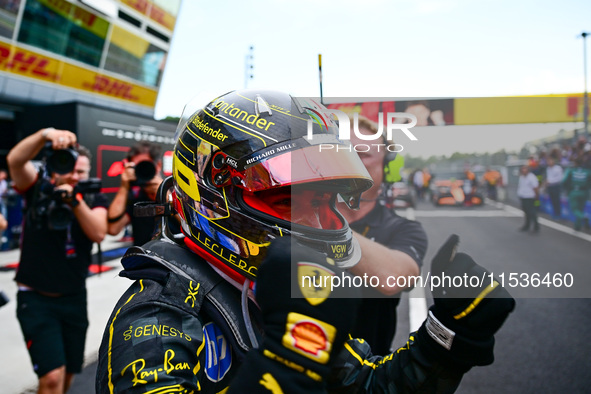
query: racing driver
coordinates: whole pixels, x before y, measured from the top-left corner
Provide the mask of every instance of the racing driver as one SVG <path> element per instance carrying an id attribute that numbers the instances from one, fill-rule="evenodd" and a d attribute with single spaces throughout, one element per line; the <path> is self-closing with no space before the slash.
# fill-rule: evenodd
<path id="1" fill-rule="evenodd" d="M 162 236 L 140 247 L 131 247 L 122 259 L 124 270 L 119 274 L 134 282 L 117 303 L 108 321 L 99 352 L 96 393 L 292 393 L 357 392 L 362 393 L 453 392 L 470 367 L 493 363 L 494 336 L 514 306 L 514 300 L 498 283 L 480 288 L 441 288 L 433 294 L 435 302 L 419 331 L 410 334 L 407 344 L 387 356 L 373 356 L 366 341 L 348 337 L 359 301 L 355 287 L 333 286 L 335 277 L 346 283 L 347 271 L 359 261 L 361 251 L 346 221 L 334 206 L 339 197 L 354 209 L 359 203 L 360 194 L 371 186 L 371 180 L 359 158 L 338 137 L 338 127 L 318 102 L 268 90 L 242 90 L 227 93 L 201 105 L 187 107 L 178 128 L 173 160 L 173 174 L 160 186 L 158 202 L 152 211 L 163 215 Z M 459 238 L 453 234 L 439 251 L 432 263 L 432 275 L 480 275 L 487 272 L 464 253 L 456 253 Z M 319 150 L 321 143 L 339 144 L 343 149 Z"/>

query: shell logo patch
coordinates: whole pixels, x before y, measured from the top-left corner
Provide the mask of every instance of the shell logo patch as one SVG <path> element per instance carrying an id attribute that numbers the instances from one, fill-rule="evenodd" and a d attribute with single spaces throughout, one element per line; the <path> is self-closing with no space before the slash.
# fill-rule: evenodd
<path id="1" fill-rule="evenodd" d="M 323 364 L 328 363 L 330 356 L 329 354 L 336 334 L 336 330 L 334 326 L 308 316 L 293 312 L 287 315 L 286 330 L 282 339 L 282 345 L 318 363 Z"/>
<path id="2" fill-rule="evenodd" d="M 330 296 L 332 288 L 332 277 L 336 274 L 322 265 L 310 262 L 298 262 L 297 270 L 298 274 L 298 284 L 302 294 L 311 305 L 317 305 L 325 301 Z"/>

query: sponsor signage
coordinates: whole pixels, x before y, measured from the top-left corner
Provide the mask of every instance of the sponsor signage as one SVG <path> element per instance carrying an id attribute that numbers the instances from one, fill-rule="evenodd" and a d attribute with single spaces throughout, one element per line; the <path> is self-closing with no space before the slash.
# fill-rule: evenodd
<path id="1" fill-rule="evenodd" d="M 155 107 L 158 89 L 145 87 L 106 75 L 91 69 L 69 63 L 49 56 L 0 41 L 0 71 L 53 84 L 75 89 L 85 93 L 96 94 L 103 96 L 126 101 L 149 107 Z"/>
<path id="2" fill-rule="evenodd" d="M 582 94 L 565 94 L 530 96 L 463 98 L 400 100 L 396 99 L 381 101 L 374 101 L 370 99 L 353 99 L 349 102 L 333 103 L 326 105 L 331 110 L 338 110 L 348 114 L 360 114 L 377 123 L 385 123 L 388 117 L 381 117 L 381 113 L 400 112 L 414 115 L 418 120 L 413 126 L 419 127 L 425 126 L 468 125 L 503 124 L 544 123 L 552 123 L 581 121 L 583 117 L 583 99 Z"/>

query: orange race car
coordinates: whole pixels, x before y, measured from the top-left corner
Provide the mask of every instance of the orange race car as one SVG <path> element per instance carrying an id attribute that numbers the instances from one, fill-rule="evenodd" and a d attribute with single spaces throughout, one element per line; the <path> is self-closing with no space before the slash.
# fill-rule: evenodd
<path id="1" fill-rule="evenodd" d="M 463 180 L 453 179 L 437 180 L 433 182 L 431 193 L 432 193 L 432 201 L 435 206 L 478 206 L 483 205 L 484 201 L 482 194 L 478 192 L 474 186 L 466 183 Z"/>

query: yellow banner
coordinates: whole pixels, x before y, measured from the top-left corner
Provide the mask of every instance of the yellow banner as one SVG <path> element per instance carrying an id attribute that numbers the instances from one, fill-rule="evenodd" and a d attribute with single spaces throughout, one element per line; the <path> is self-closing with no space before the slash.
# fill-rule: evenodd
<path id="1" fill-rule="evenodd" d="M 176 17 L 160 7 L 155 4 L 152 4 L 152 8 L 150 10 L 150 18 L 165 27 L 172 31 L 174 28 L 176 21 Z"/>
<path id="2" fill-rule="evenodd" d="M 577 105 L 577 95 L 568 95 L 516 97 L 470 98 L 460 98 L 454 99 L 454 124 L 459 125 L 488 124 L 540 123 L 569 122 L 582 120 L 582 110 L 578 111 L 572 108 Z"/>
<path id="3" fill-rule="evenodd" d="M 122 3 L 127 5 L 143 14 L 146 14 L 148 8 L 149 2 L 148 0 L 120 0 L 121 2 Z"/>
<path id="4" fill-rule="evenodd" d="M 163 26 L 172 31 L 176 22 L 176 16 L 158 5 L 152 0 L 119 0 L 123 3 L 141 13 L 149 16 L 153 20 Z"/>
<path id="5" fill-rule="evenodd" d="M 156 106 L 157 90 L 138 85 L 102 74 L 91 69 L 82 67 L 9 44 L 0 41 L 0 71 L 76 89 L 88 93 L 93 93 L 131 102 L 150 107 Z"/>
<path id="6" fill-rule="evenodd" d="M 107 20 L 101 18 L 96 15 L 68 2 L 64 0 L 39 0 L 40 3 L 65 18 L 79 26 L 84 28 L 99 37 L 104 39 L 107 34 L 109 24 Z"/>
<path id="7" fill-rule="evenodd" d="M 111 36 L 111 44 L 114 44 L 123 49 L 137 58 L 142 59 L 145 55 L 150 43 L 145 40 L 118 26 L 114 25 Z"/>

